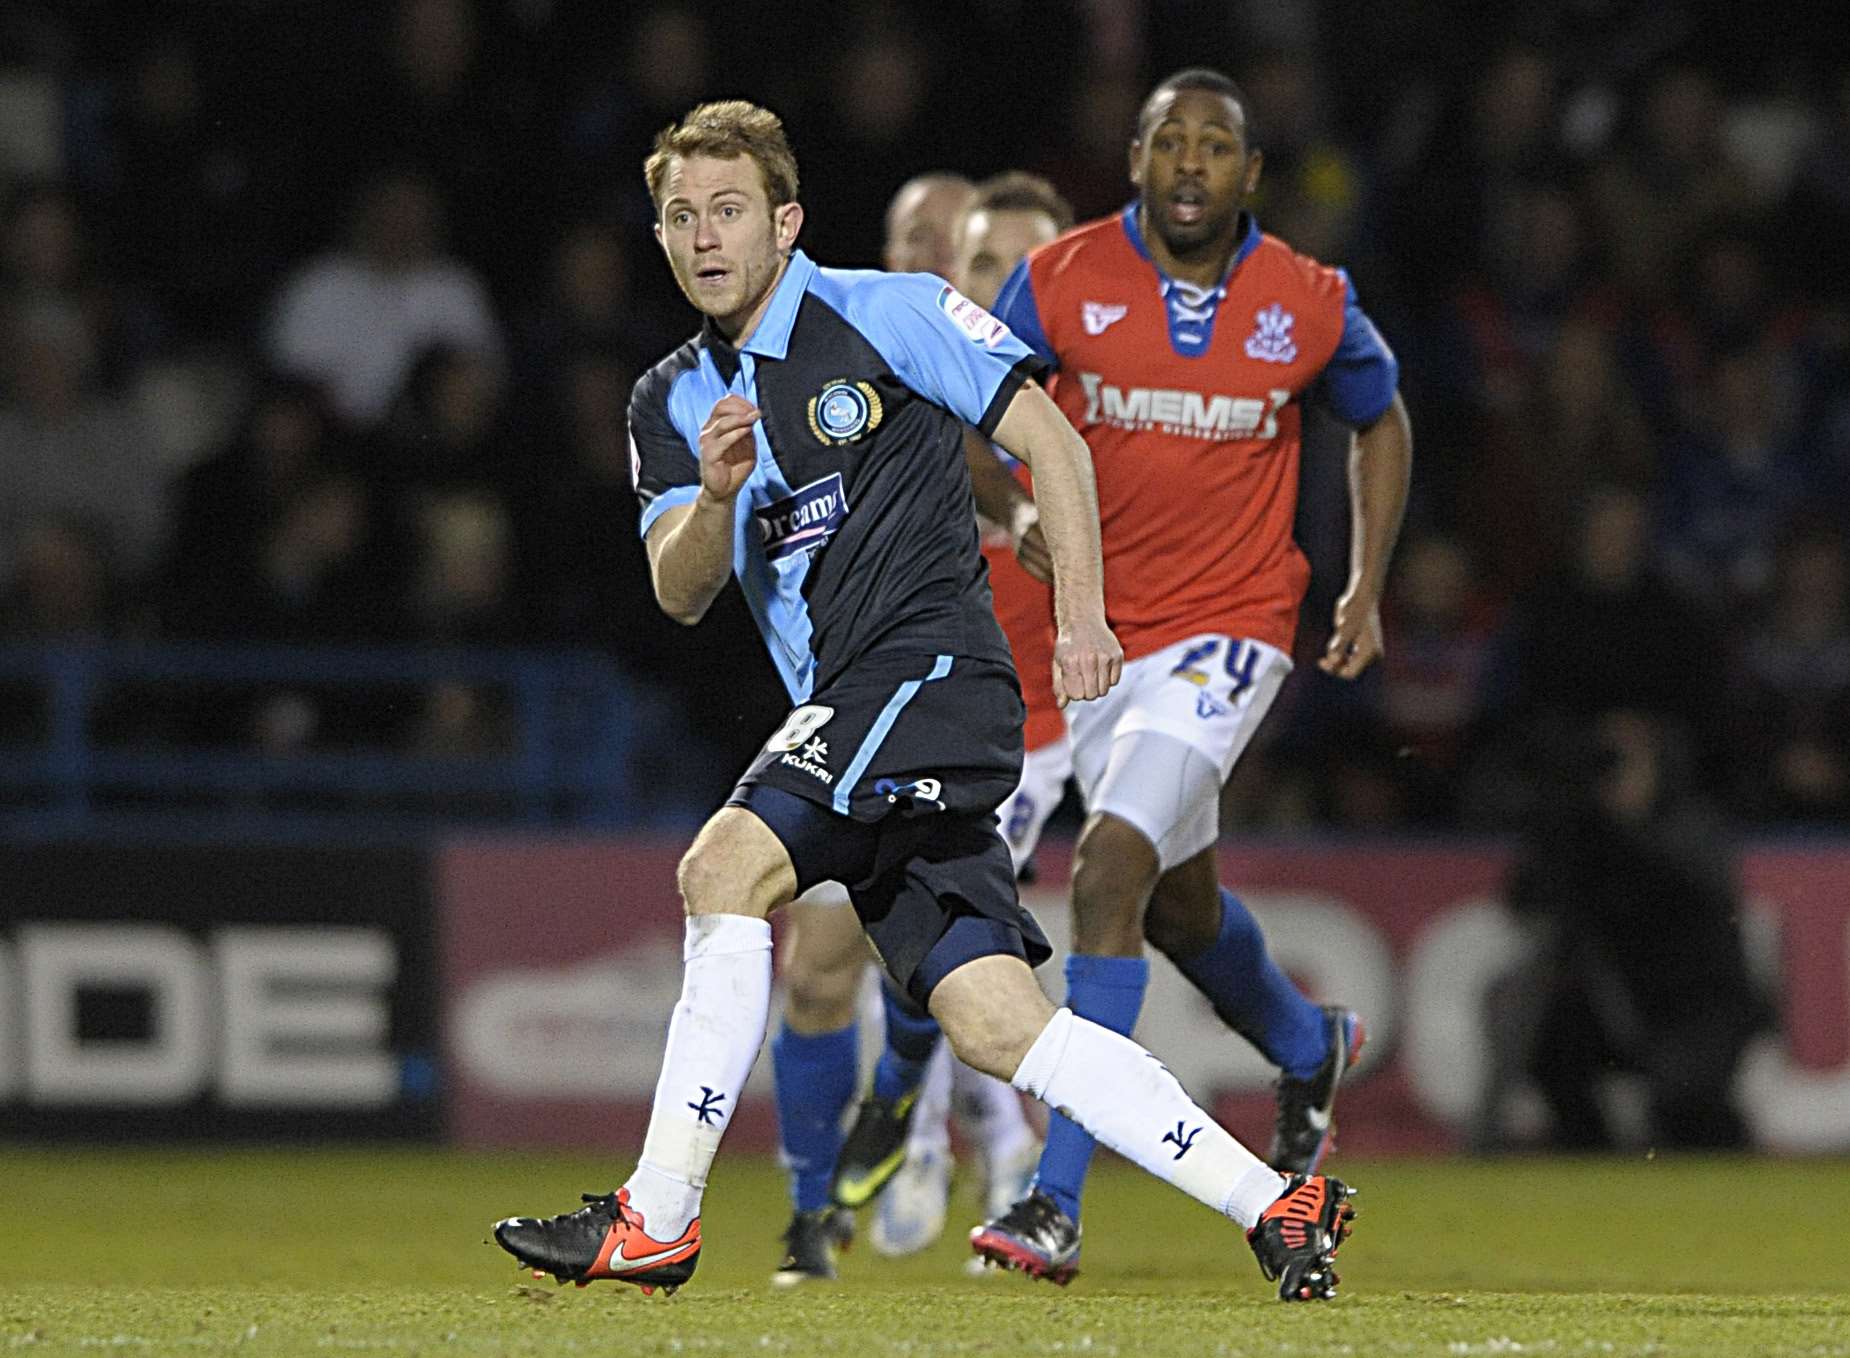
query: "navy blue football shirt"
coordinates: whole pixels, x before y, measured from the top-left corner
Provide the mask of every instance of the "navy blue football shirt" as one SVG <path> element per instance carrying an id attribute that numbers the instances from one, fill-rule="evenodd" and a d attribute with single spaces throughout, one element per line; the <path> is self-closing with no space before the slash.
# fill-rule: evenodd
<path id="1" fill-rule="evenodd" d="M 629 411 L 632 463 L 645 537 L 661 514 L 698 496 L 698 431 L 722 396 L 737 393 L 763 412 L 754 430 L 757 463 L 735 503 L 734 572 L 794 703 L 804 701 L 853 663 L 870 655 L 943 655 L 1010 663 L 1008 646 L 996 622 L 977 536 L 961 440 L 965 422 L 990 435 L 1021 384 L 1045 365 L 1000 322 L 934 275 L 824 269 L 797 250 L 751 337 L 735 349 L 709 324 L 637 381 Z"/>

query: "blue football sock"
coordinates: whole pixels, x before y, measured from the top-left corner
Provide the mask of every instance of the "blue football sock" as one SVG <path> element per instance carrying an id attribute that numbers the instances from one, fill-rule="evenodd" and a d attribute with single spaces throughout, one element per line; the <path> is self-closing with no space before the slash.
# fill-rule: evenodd
<path id="1" fill-rule="evenodd" d="M 919 1088 L 941 1032 L 937 1022 L 921 1010 L 889 981 L 885 981 L 881 990 L 886 1022 L 886 1041 L 874 1071 L 874 1095 L 883 1100 L 894 1101 Z"/>
<path id="2" fill-rule="evenodd" d="M 1241 900 L 1224 887 L 1220 888 L 1221 922 L 1217 941 L 1206 950 L 1190 958 L 1171 958 L 1179 970 L 1212 1004 L 1217 1014 L 1236 1032 L 1249 1040 L 1274 1064 L 1296 1079 L 1310 1078 L 1329 1053 L 1331 1037 L 1322 1009 L 1311 1002 L 1270 958 L 1259 926 Z"/>
<path id="3" fill-rule="evenodd" d="M 855 1023 L 838 1031 L 810 1035 L 798 1034 L 782 1023 L 772 1043 L 773 1070 L 780 1145 L 790 1176 L 791 1197 L 796 1211 L 815 1211 L 828 1205 L 830 1182 L 843 1137 L 842 1124 L 844 1113 L 853 1098 L 858 1074 L 858 1035 Z"/>
<path id="4" fill-rule="evenodd" d="M 1075 1014 L 1128 1037 L 1135 1025 L 1148 983 L 1149 963 L 1143 958 L 1070 954 L 1064 967 L 1068 985 L 1065 1005 Z M 1094 1146 L 1093 1138 L 1075 1123 L 1055 1111 L 1050 1114 L 1048 1133 L 1035 1180 L 1035 1187 L 1048 1194 L 1076 1222 L 1080 1215 L 1080 1201 Z"/>

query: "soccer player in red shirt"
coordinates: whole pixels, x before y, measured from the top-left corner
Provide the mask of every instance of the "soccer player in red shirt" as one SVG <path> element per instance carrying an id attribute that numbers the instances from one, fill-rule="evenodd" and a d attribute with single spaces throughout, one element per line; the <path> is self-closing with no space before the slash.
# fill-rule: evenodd
<path id="1" fill-rule="evenodd" d="M 1343 680 L 1356 678 L 1382 653 L 1379 601 L 1406 498 L 1412 444 L 1394 357 L 1358 304 L 1348 277 L 1263 234 L 1244 204 L 1262 169 L 1238 86 L 1219 72 L 1191 68 L 1160 83 L 1144 103 L 1129 163 L 1138 198 L 1118 215 L 1084 225 L 1032 253 L 1003 286 L 995 313 L 1056 370 L 1048 389 L 1092 450 L 1098 479 L 1107 612 L 1127 655 L 1124 681 L 1104 699 L 1067 709 L 1075 769 L 1089 814 L 1076 850 L 1072 888 L 1074 952 L 1067 962 L 1067 1006 L 1103 1025 L 1129 1034 L 1147 985 L 1146 939 L 1170 957 L 1227 1022 L 1282 1068 L 1274 1166 L 1310 1175 L 1328 1146 L 1335 1087 L 1362 1043 L 1359 1019 L 1346 1009 L 1311 1005 L 1269 959 L 1250 913 L 1215 881 L 1219 791 L 1284 681 L 1309 565 L 1292 539 L 1303 403 L 1315 399 L 1356 430 L 1350 464 L 1353 517 L 1351 569 L 1319 667 Z M 971 1237 L 978 1254 L 1062 1282 L 1077 1268 L 1079 1199 L 1092 1144 L 1079 1127 L 1055 1115 L 1033 1192 Z"/>

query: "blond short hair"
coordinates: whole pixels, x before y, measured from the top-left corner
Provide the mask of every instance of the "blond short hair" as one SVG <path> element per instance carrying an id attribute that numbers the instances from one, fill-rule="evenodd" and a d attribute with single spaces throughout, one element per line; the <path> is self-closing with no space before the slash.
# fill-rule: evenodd
<path id="1" fill-rule="evenodd" d="M 702 156 L 725 160 L 748 155 L 758 167 L 772 209 L 796 201 L 798 189 L 798 167 L 780 119 L 771 111 L 741 99 L 704 103 L 658 133 L 643 167 L 652 201 L 658 206 L 671 159 Z"/>

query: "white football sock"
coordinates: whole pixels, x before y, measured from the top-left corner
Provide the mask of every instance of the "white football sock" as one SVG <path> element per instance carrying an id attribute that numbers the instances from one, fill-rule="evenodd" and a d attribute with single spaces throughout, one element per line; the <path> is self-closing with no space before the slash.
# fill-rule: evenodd
<path id="1" fill-rule="evenodd" d="M 1285 1180 L 1221 1128 L 1191 1100 L 1171 1073 L 1137 1043 L 1063 1009 L 1057 1011 L 1022 1061 L 1012 1081 L 1016 1088 L 1038 1097 L 1080 1125 L 1098 1141 L 1248 1229 L 1283 1190 Z"/>
<path id="2" fill-rule="evenodd" d="M 965 1130 L 980 1149 L 987 1166 L 1001 1165 L 1020 1155 L 1036 1138 L 1026 1117 L 1019 1093 L 1010 1085 L 958 1062 L 953 1066 L 951 1078 L 955 1106 Z"/>
<path id="3" fill-rule="evenodd" d="M 770 1008 L 772 934 L 768 920 L 741 914 L 692 915 L 686 920 L 683 991 L 673 1013 L 642 1156 L 636 1172 L 627 1182 L 630 1205 L 643 1216 L 645 1230 L 652 1239 L 675 1241 L 698 1214 L 710 1166 L 765 1036 Z"/>
<path id="4" fill-rule="evenodd" d="M 948 1121 L 951 1109 L 953 1059 L 949 1042 L 940 1038 L 927 1065 L 908 1132 L 908 1157 L 949 1150 Z"/>

